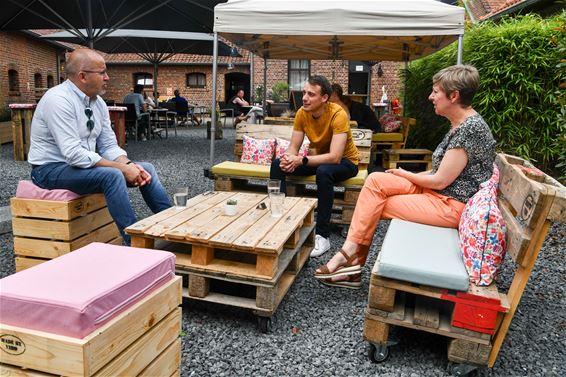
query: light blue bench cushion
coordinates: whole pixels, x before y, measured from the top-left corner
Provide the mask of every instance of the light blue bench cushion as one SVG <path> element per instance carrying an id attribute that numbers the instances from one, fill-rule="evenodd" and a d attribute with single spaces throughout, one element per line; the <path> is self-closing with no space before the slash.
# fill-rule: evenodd
<path id="1" fill-rule="evenodd" d="M 385 236 L 381 250 L 372 272 L 380 277 L 384 277 L 437 287 L 463 291 L 468 291 L 469 280 L 458 244 L 458 230 L 420 224 L 397 219 L 393 219 Z"/>

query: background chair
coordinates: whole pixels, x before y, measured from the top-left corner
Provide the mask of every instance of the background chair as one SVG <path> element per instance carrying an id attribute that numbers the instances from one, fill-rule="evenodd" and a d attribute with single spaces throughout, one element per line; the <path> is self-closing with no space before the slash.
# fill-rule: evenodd
<path id="1" fill-rule="evenodd" d="M 129 104 L 121 103 L 116 106 L 122 106 L 128 108 L 125 115 L 126 131 L 126 135 L 133 133 L 133 140 L 137 141 L 139 136 L 138 131 L 139 124 L 143 122 L 144 119 L 147 125 L 146 132 L 146 137 L 148 137 L 148 131 L 150 123 L 150 117 L 149 113 L 141 113 L 139 119 L 136 113 L 135 106 L 134 104 Z"/>
<path id="2" fill-rule="evenodd" d="M 230 107 L 226 102 L 218 102 L 219 108 L 219 118 L 224 118 L 223 126 L 225 127 L 226 119 L 229 115 L 232 119 L 232 123 L 234 124 L 236 114 L 235 111 L 236 111 L 234 107 Z"/>

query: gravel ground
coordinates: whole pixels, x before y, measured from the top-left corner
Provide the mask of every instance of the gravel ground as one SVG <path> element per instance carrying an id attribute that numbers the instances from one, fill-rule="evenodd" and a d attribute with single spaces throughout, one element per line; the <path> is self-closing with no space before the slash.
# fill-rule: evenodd
<path id="1" fill-rule="evenodd" d="M 369 274 L 388 223 L 383 222 L 378 229 L 367 265 L 363 270 L 364 287 L 358 291 L 325 287 L 319 284 L 312 276 L 316 267 L 330 257 L 344 241 L 338 231 L 331 236 L 332 251 L 317 260 L 309 261 L 280 305 L 273 319 L 272 333 L 263 335 L 258 331 L 255 318 L 249 311 L 201 302 L 184 301 L 182 376 L 443 376 L 447 375 L 446 343 L 443 337 L 400 328 L 391 335 L 400 340 L 399 344 L 390 348 L 390 358 L 382 364 L 372 364 L 367 358 L 367 344 L 362 340 L 363 314 L 367 299 Z M 496 364 L 492 370 L 482 370 L 483 374 L 495 376 L 561 376 L 566 374 L 566 262 L 564 253 L 566 242 L 566 227 L 554 225 L 548 235 Z M 179 185 L 188 185 L 190 197 L 212 189 L 212 182 L 203 177 L 203 169 L 209 165 L 209 142 L 204 128 L 179 129 L 179 137 L 130 144 L 127 149 L 131 158 L 153 162 L 168 193 Z M 0 185 L 0 206 L 8 205 L 19 179 L 29 179 L 29 168 L 26 162 L 13 162 L 11 143 L 0 148 L 1 179 Z M 0 278 L 14 273 L 12 235 L 0 235 Z M 216 163 L 232 157 L 234 130 L 225 128 L 223 140 L 216 142 Z M 131 199 L 140 219 L 150 215 L 138 191 L 132 190 Z M 500 278 L 502 287 L 508 285 L 511 278 L 512 266 L 508 261 Z"/>

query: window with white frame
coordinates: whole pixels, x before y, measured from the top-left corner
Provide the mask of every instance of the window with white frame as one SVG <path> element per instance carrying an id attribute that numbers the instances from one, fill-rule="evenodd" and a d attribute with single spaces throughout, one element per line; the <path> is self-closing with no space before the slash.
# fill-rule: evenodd
<path id="1" fill-rule="evenodd" d="M 308 79 L 310 75 L 310 60 L 288 60 L 288 81 L 290 90 L 298 90 L 302 91 L 304 86 Z"/>

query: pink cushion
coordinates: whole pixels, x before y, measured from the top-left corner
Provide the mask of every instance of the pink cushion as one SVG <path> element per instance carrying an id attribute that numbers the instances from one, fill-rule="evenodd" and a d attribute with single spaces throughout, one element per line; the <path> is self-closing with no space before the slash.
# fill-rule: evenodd
<path id="1" fill-rule="evenodd" d="M 276 143 L 275 158 L 281 158 L 290 145 L 290 141 L 284 139 L 278 138 L 276 138 Z M 300 156 L 307 156 L 309 151 L 310 144 L 309 140 L 305 138 L 305 139 L 299 149 L 298 154 Z"/>
<path id="2" fill-rule="evenodd" d="M 397 132 L 401 127 L 401 122 L 395 115 L 389 114 L 384 114 L 379 118 L 379 122 L 381 126 L 382 131 L 386 133 Z"/>
<path id="3" fill-rule="evenodd" d="M 93 243 L 75 251 L 7 277 L 0 280 L 0 323 L 78 338 L 82 338 L 89 334 L 152 290 L 173 277 L 175 264 L 175 255 L 164 251 L 126 247 L 100 243 Z"/>
<path id="4" fill-rule="evenodd" d="M 251 164 L 266 165 L 270 165 L 272 161 L 274 155 L 275 145 L 275 138 L 263 139 L 257 139 L 243 135 L 243 150 L 240 162 L 245 163 Z"/>
<path id="5" fill-rule="evenodd" d="M 462 214 L 459 225 L 459 245 L 463 255 L 464 263 L 470 277 L 470 281 L 480 286 L 486 286 L 491 284 L 496 276 L 504 258 L 506 242 L 505 238 L 506 226 L 497 203 L 497 190 L 499 179 L 499 170 L 494 163 L 494 172 L 490 179 L 480 185 L 480 189 L 467 203 Z"/>
<path id="6" fill-rule="evenodd" d="M 27 180 L 19 181 L 16 192 L 16 197 L 24 199 L 37 199 L 59 201 L 70 201 L 82 196 L 71 191 L 62 189 L 55 189 L 51 190 L 43 189 L 37 186 L 32 182 Z"/>

